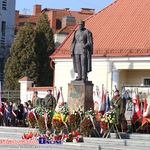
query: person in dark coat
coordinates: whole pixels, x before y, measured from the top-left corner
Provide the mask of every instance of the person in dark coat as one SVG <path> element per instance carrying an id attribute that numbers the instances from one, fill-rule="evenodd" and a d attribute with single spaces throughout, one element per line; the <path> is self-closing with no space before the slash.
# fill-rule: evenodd
<path id="1" fill-rule="evenodd" d="M 17 104 L 18 108 L 18 112 L 19 110 L 18 115 L 18 119 L 20 123 L 20 125 L 23 119 L 23 104 L 21 104 L 21 100 L 19 98 L 18 102 L 18 106 Z"/>
<path id="2" fill-rule="evenodd" d="M 13 103 L 12 111 L 11 116 L 11 125 L 13 126 L 17 126 L 18 119 L 18 115 L 19 111 L 18 110 L 17 103 Z"/>
<path id="3" fill-rule="evenodd" d="M 2 107 L 0 109 L 0 126 L 3 126 L 3 120 L 4 108 L 4 104 L 2 102 Z"/>
<path id="4" fill-rule="evenodd" d="M 23 117 L 24 126 L 26 127 L 26 122 L 28 115 L 28 103 L 26 102 L 24 102 L 24 106 Z"/>
<path id="5" fill-rule="evenodd" d="M 4 111 L 4 118 L 5 126 L 9 126 L 10 118 L 11 113 L 11 109 L 8 103 L 9 102 L 5 102 Z"/>

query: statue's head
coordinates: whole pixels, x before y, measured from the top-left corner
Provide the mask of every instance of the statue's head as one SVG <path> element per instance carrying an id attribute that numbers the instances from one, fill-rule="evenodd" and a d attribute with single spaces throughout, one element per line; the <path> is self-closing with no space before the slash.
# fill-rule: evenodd
<path id="1" fill-rule="evenodd" d="M 79 26 L 79 29 L 83 30 L 81 29 L 83 29 L 85 25 L 85 21 L 82 21 L 82 20 L 78 22 Z"/>

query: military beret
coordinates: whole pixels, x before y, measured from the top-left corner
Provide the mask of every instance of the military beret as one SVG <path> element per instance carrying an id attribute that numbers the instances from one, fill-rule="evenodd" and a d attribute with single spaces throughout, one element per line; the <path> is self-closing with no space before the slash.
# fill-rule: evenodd
<path id="1" fill-rule="evenodd" d="M 50 90 L 47 90 L 47 93 L 49 91 L 52 92 L 52 90 L 48 89 Z"/>
<path id="2" fill-rule="evenodd" d="M 119 90 L 116 90 L 114 91 L 119 93 Z"/>
<path id="3" fill-rule="evenodd" d="M 132 98 L 131 97 L 127 97 L 126 100 L 132 100 Z"/>

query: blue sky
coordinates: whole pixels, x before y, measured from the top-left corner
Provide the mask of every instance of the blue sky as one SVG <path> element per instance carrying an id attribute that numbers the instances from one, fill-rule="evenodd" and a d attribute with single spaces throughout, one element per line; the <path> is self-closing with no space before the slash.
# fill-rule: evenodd
<path id="1" fill-rule="evenodd" d="M 55 8 L 57 9 L 70 8 L 70 10 L 75 11 L 79 11 L 81 7 L 82 8 L 91 8 L 95 9 L 96 12 L 103 8 L 114 1 L 115 0 L 16 0 L 16 10 L 19 10 L 20 12 L 20 14 L 33 14 L 33 5 L 38 4 L 42 5 L 42 9 L 47 8 Z"/>

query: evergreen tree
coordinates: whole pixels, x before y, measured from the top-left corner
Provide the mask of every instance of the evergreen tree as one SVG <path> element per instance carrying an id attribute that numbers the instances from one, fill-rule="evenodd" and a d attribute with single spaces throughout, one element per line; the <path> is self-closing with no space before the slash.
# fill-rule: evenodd
<path id="1" fill-rule="evenodd" d="M 36 45 L 35 52 L 36 50 L 37 60 L 37 72 L 38 74 L 36 82 L 36 86 L 46 86 L 53 85 L 53 71 L 51 67 L 50 69 L 50 60 L 49 56 L 54 52 L 54 42 L 52 30 L 49 23 L 48 16 L 44 13 L 43 12 L 36 26 L 35 33 L 36 31 L 35 39 Z"/>
<path id="2" fill-rule="evenodd" d="M 37 59 L 35 51 L 35 32 L 32 28 L 32 27 L 29 23 L 25 23 L 24 27 L 19 30 L 17 34 L 10 50 L 11 57 L 9 58 L 8 59 L 5 65 L 5 71 L 4 69 L 5 75 L 5 80 L 4 89 L 13 90 L 18 90 L 20 86 L 18 82 L 19 79 L 23 77 L 24 77 L 25 70 L 28 70 L 28 76 L 34 80 L 36 81 L 37 80 L 36 65 L 36 59 Z"/>

